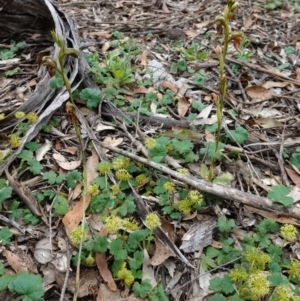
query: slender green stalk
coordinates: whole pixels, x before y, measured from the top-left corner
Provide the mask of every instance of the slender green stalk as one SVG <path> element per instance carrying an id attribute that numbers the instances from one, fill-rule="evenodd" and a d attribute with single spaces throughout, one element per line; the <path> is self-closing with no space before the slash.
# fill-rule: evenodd
<path id="1" fill-rule="evenodd" d="M 67 55 L 71 55 L 77 57 L 79 55 L 78 51 L 72 48 L 66 48 L 63 38 L 52 31 L 51 33 L 54 41 L 60 48 L 58 56 L 58 64 L 53 58 L 49 57 L 43 57 L 43 63 L 52 70 L 52 76 L 55 69 L 62 77 L 64 85 L 66 88 L 69 95 L 70 103 L 66 104 L 67 115 L 67 119 L 72 122 L 75 130 L 76 136 L 79 142 L 80 153 L 81 159 L 83 166 L 83 188 L 82 217 L 81 229 L 83 234 L 85 231 L 85 211 L 86 203 L 87 181 L 86 158 L 78 120 L 76 114 L 76 106 L 72 95 L 72 91 L 70 82 L 65 72 L 64 67 L 64 60 Z M 84 238 L 84 234 L 81 238 L 79 248 L 79 253 L 76 272 L 75 286 L 75 290 L 73 298 L 73 301 L 77 301 L 78 297 L 80 281 L 80 271 L 81 257 L 82 247 Z"/>
<path id="2" fill-rule="evenodd" d="M 208 177 L 211 182 L 214 176 L 214 165 L 219 148 L 219 144 L 221 139 L 221 132 L 223 117 L 223 111 L 227 89 L 227 80 L 225 72 L 225 63 L 229 45 L 232 40 L 237 49 L 242 39 L 244 39 L 244 34 L 241 32 L 235 32 L 231 33 L 229 23 L 234 17 L 234 12 L 238 7 L 238 3 L 234 0 L 227 0 L 227 4 L 224 10 L 223 15 L 220 15 L 215 18 L 215 22 L 217 26 L 218 31 L 222 31 L 223 35 L 223 48 L 218 45 L 215 50 L 219 60 L 220 65 L 219 70 L 220 94 L 219 96 L 213 93 L 212 96 L 214 101 L 216 105 L 217 123 L 217 131 L 216 142 L 214 152 L 212 158 Z"/>

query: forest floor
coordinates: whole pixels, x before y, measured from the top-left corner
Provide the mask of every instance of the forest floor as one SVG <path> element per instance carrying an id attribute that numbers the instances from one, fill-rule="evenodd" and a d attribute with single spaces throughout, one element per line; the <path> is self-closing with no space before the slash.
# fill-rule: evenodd
<path id="1" fill-rule="evenodd" d="M 226 1 L 117 0 L 107 1 L 58 0 L 57 8 L 76 21 L 80 38 L 79 52 L 84 54 L 91 68 L 86 75 L 94 80 L 94 87 L 82 86 L 78 77 L 72 82 L 74 103 L 63 104 L 23 147 L 20 141 L 43 113 L 37 108 L 23 113 L 17 108 L 32 95 L 39 80 L 36 62 L 37 47 L 25 40 L 5 41 L 0 44 L 0 63 L 10 61 L 12 68 L 1 68 L 0 83 L 0 115 L 3 120 L 11 114 L 20 119 L 13 128 L 2 127 L 0 138 L 0 159 L 2 164 L 18 148 L 16 157 L 6 168 L 0 179 L 0 238 L 1 242 L 0 269 L 0 299 L 4 301 L 19 297 L 25 301 L 88 300 L 179 300 L 241 301 L 246 300 L 300 300 L 300 246 L 298 230 L 300 225 L 300 53 L 300 7 L 297 1 L 270 0 L 242 1 L 229 19 L 223 17 Z M 224 52 L 224 27 L 227 20 L 230 40 L 223 73 L 220 77 L 220 52 Z M 57 72 L 49 82 L 57 97 L 65 84 L 61 75 Z M 52 55 L 54 43 L 49 39 L 44 55 Z M 222 103 L 222 84 L 225 91 Z M 80 283 L 76 292 L 78 278 Z"/>

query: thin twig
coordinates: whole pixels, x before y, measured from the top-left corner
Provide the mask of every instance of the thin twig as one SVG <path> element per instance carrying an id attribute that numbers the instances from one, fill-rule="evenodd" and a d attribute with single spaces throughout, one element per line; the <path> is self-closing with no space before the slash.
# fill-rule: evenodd
<path id="1" fill-rule="evenodd" d="M 294 206 L 287 208 L 280 205 L 275 204 L 267 198 L 254 195 L 250 193 L 242 192 L 236 189 L 226 186 L 211 183 L 202 179 L 199 179 L 193 176 L 187 176 L 182 174 L 167 167 L 133 154 L 115 147 L 111 146 L 99 141 L 94 141 L 95 144 L 97 144 L 114 152 L 125 156 L 142 163 L 169 175 L 174 178 L 183 182 L 189 185 L 202 192 L 211 194 L 231 200 L 240 202 L 246 205 L 268 211 L 273 211 L 279 215 L 283 214 L 288 215 L 293 218 L 300 220 L 300 211 Z"/>

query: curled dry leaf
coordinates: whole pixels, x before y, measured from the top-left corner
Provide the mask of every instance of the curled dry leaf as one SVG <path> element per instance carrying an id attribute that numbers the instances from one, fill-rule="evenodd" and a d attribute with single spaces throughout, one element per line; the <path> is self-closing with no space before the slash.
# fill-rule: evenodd
<path id="1" fill-rule="evenodd" d="M 79 225 L 81 221 L 83 212 L 83 204 L 85 201 L 85 206 L 84 210 L 86 210 L 90 203 L 91 197 L 90 193 L 85 196 L 82 196 L 81 198 L 70 211 L 66 214 L 62 220 L 64 224 L 68 231 L 71 231 Z M 87 174 L 87 186 L 89 186 L 92 181 L 98 176 L 98 174 L 95 167 L 96 167 L 99 161 L 95 151 L 93 150 L 92 152 L 92 156 L 88 157 L 86 164 Z"/>
<path id="2" fill-rule="evenodd" d="M 62 155 L 58 153 L 54 153 L 53 156 L 53 157 L 59 166 L 65 170 L 66 170 L 70 171 L 75 169 L 81 165 L 81 158 L 80 160 L 70 161 L 70 162 Z"/>
<path id="3" fill-rule="evenodd" d="M 105 254 L 103 253 L 96 253 L 96 263 L 101 276 L 103 279 L 107 284 L 108 288 L 112 291 L 118 291 L 117 286 L 109 269 L 107 263 L 107 259 Z"/>
<path id="4" fill-rule="evenodd" d="M 266 99 L 272 97 L 272 95 L 270 91 L 262 86 L 250 86 L 246 91 L 248 96 L 252 98 L 259 99 Z"/>
<path id="5" fill-rule="evenodd" d="M 4 250 L 3 252 L 2 250 L 2 254 L 6 257 L 7 261 L 7 262 L 16 273 L 18 273 L 24 271 L 28 271 L 28 269 L 26 265 L 21 258 L 17 255 L 13 253 L 8 250 Z"/>
<path id="6" fill-rule="evenodd" d="M 161 264 L 167 259 L 170 257 L 176 257 L 175 253 L 164 245 L 156 238 L 154 238 L 155 244 L 155 251 L 153 256 L 150 261 L 151 265 L 156 266 L 160 265 Z"/>
<path id="7" fill-rule="evenodd" d="M 52 142 L 46 139 L 44 144 L 39 147 L 36 151 L 36 159 L 37 161 L 41 161 L 44 157 L 47 152 L 53 148 L 53 146 Z"/>
<path id="8" fill-rule="evenodd" d="M 146 251 L 148 250 L 144 250 L 144 259 L 142 271 L 143 273 L 143 280 L 148 279 L 149 279 L 152 287 L 155 287 L 157 284 L 154 273 L 154 269 L 152 268 L 148 252 Z M 155 240 L 157 240 L 156 237 Z"/>

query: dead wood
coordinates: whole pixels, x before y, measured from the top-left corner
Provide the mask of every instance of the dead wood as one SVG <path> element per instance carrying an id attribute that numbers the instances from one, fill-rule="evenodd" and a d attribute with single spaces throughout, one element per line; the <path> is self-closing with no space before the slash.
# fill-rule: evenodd
<path id="1" fill-rule="evenodd" d="M 24 33 L 24 32 L 33 34 L 34 33 L 40 33 L 38 34 L 48 33 L 52 29 L 54 29 L 54 24 L 53 19 L 49 10 L 45 4 L 45 0 L 14 0 L 10 1 L 0 0 L 1 13 L 0 24 L 1 31 L 0 32 L 0 39 L 7 39 L 12 38 L 16 36 L 20 37 L 20 34 Z"/>

